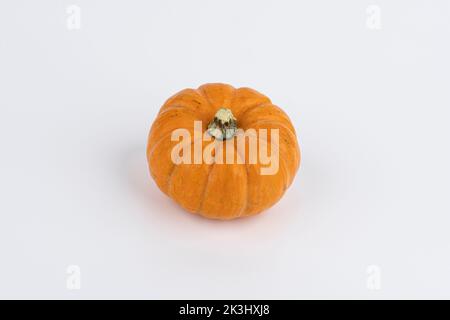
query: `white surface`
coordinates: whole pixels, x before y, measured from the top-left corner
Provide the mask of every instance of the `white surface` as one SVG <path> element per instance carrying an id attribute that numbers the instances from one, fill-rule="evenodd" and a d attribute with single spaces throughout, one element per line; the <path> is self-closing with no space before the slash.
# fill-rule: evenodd
<path id="1" fill-rule="evenodd" d="M 422 298 L 450 298 L 450 193 L 449 109 L 450 105 L 450 5 L 448 1 L 163 1 L 28 1 L 2 1 L 0 8 L 0 253 L 0 297 L 5 298 Z M 208 82 L 225 82 L 237 86 L 250 86 L 266 94 L 289 113 L 298 131 L 303 157 L 302 167 L 294 184 L 279 204 L 259 217 L 231 222 L 213 222 L 185 213 L 161 193 L 148 176 L 145 157 L 146 133 L 165 98 L 186 87 L 195 87 Z M 73 3 L 81 7 L 81 30 L 66 29 L 67 7 Z M 381 8 L 381 31 L 366 27 L 366 8 L 373 3 Z M 81 290 L 67 290 L 67 266 L 76 264 L 81 270 Z M 368 268 L 375 264 L 381 272 L 381 290 L 370 290 Z"/>

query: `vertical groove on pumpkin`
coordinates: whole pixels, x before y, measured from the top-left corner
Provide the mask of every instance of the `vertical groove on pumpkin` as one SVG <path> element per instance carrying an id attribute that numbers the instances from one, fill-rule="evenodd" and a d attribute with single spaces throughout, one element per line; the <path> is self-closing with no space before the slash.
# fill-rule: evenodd
<path id="1" fill-rule="evenodd" d="M 157 141 L 153 143 L 153 147 L 151 149 L 150 153 L 152 154 L 155 152 L 153 152 L 160 143 L 166 139 L 169 134 L 172 134 L 172 130 L 169 130 L 169 131 L 160 136 Z M 155 129 L 158 124 L 158 121 L 162 121 L 160 117 L 161 115 L 165 115 L 163 114 L 170 111 L 174 109 L 169 109 L 171 110 L 166 110 L 159 115 L 153 124 L 149 134 L 149 138 L 153 138 L 152 136 L 153 132 L 157 129 Z M 191 112 L 189 109 L 183 109 L 183 111 L 187 111 Z M 194 120 L 197 118 L 193 117 L 192 121 L 196 121 Z M 194 114 L 194 115 L 196 114 L 192 112 Z"/>
<path id="2" fill-rule="evenodd" d="M 202 193 L 199 207 L 196 213 L 200 214 L 204 204 L 206 192 L 210 181 L 211 173 L 215 165 L 215 160 L 214 163 L 210 165 L 208 165 L 210 168 L 207 177 L 207 181 L 205 185 L 204 189 Z M 214 110 L 214 107 L 211 101 L 204 90 L 200 86 L 197 90 L 205 99 L 211 110 Z M 202 150 L 202 156 L 203 154 L 203 150 Z"/>
<path id="3" fill-rule="evenodd" d="M 296 136 L 296 131 L 290 120 L 289 116 L 281 109 L 277 106 L 271 103 L 265 105 L 264 110 L 260 109 L 256 107 L 248 109 L 245 113 L 245 118 L 249 118 L 249 121 L 245 121 L 245 126 L 250 127 L 256 123 L 264 122 L 275 123 L 279 123 L 290 130 Z"/>
<path id="4" fill-rule="evenodd" d="M 173 167 L 170 172 L 167 183 L 167 192 L 169 195 L 169 191 L 171 186 L 171 181 L 174 174 L 174 172 L 179 165 L 177 165 L 173 163 Z M 192 141 L 191 142 L 189 146 L 191 148 L 191 152 L 192 151 L 193 145 L 198 141 L 202 139 L 200 138 L 197 139 Z M 191 153 L 192 156 L 192 152 Z"/>
<path id="5" fill-rule="evenodd" d="M 171 106 L 176 104 L 180 102 L 178 101 L 177 100 L 181 95 L 181 97 L 189 93 L 186 92 L 194 93 L 194 95 L 203 99 L 205 98 L 199 93 L 197 89 L 188 88 L 190 89 L 188 89 L 182 90 L 182 91 L 175 94 L 165 101 L 158 114 L 159 114 L 165 111 L 166 109 L 171 107 Z M 203 103 L 201 102 L 197 102 L 201 104 Z"/>
<path id="6" fill-rule="evenodd" d="M 203 85 L 196 90 L 203 96 L 210 106 L 210 109 L 215 110 L 216 108 L 207 91 L 208 85 Z M 223 102 L 222 100 L 220 103 L 217 104 L 222 104 L 227 101 L 227 98 L 225 98 Z M 236 90 L 235 88 L 229 85 L 228 86 L 234 90 Z M 210 85 L 215 85 L 210 83 L 209 87 L 211 87 Z"/>
<path id="7" fill-rule="evenodd" d="M 201 211 L 203 207 L 208 186 L 209 186 L 211 174 L 213 169 L 214 168 L 216 163 L 215 162 L 212 164 L 207 166 L 211 167 L 210 168 L 207 177 L 207 181 L 205 185 L 204 189 L 202 193 L 200 204 L 198 210 L 195 212 L 202 215 Z"/>
<path id="8" fill-rule="evenodd" d="M 290 175 L 288 172 L 288 167 L 285 162 L 285 157 L 279 155 L 279 163 L 280 167 L 283 167 L 284 175 L 285 179 L 284 188 L 283 194 L 287 188 L 289 184 L 289 180 L 291 179 Z M 268 147 L 270 146 L 270 150 L 271 148 L 271 142 L 268 141 L 268 137 L 265 138 L 260 136 L 259 138 L 265 141 L 266 142 Z M 280 152 L 280 146 L 278 143 L 278 149 Z"/>
<path id="9" fill-rule="evenodd" d="M 170 134 L 171 136 L 172 132 L 167 132 L 159 139 L 155 142 L 151 148 L 150 147 L 149 149 L 150 145 L 148 145 L 147 149 L 147 154 L 151 156 L 147 158 L 150 161 L 154 155 L 154 152 L 159 145 L 161 143 L 166 139 L 169 134 Z"/>
<path id="10" fill-rule="evenodd" d="M 245 111 L 250 108 L 255 106 L 259 106 L 267 103 L 271 103 L 270 98 L 253 89 L 246 87 L 242 87 L 240 88 L 236 88 L 235 93 L 235 98 L 232 103 L 232 108 L 235 113 L 236 117 L 240 118 Z M 238 101 L 235 99 L 239 96 L 243 101 Z M 247 101 L 245 99 L 252 100 L 252 102 Z"/>
<path id="11" fill-rule="evenodd" d="M 289 134 L 290 132 L 292 136 L 296 137 L 296 132 L 293 130 L 296 130 L 287 126 L 279 120 L 265 119 L 260 119 L 262 120 L 257 120 L 248 124 L 248 125 L 253 126 L 260 124 L 266 123 L 275 124 L 289 131 Z"/>
<path id="12" fill-rule="evenodd" d="M 173 165 L 169 173 L 166 184 L 167 194 L 170 195 L 170 190 L 172 178 L 178 166 L 174 164 Z"/>
<path id="13" fill-rule="evenodd" d="M 237 90 L 238 89 L 234 88 L 233 93 L 229 100 L 229 105 L 228 107 L 234 114 L 233 110 L 234 102 L 236 98 Z"/>
<path id="14" fill-rule="evenodd" d="M 245 118 L 246 113 L 252 110 L 257 108 L 261 108 L 265 106 L 266 105 L 273 105 L 272 102 L 268 101 L 269 102 L 265 101 L 267 102 L 259 102 L 255 104 L 248 106 L 245 110 L 238 114 L 236 114 L 236 117 L 243 118 Z"/>
<path id="15" fill-rule="evenodd" d="M 165 109 L 158 114 L 158 116 L 164 115 L 166 113 L 173 110 L 179 109 L 183 111 L 184 112 L 192 113 L 193 115 L 198 116 L 198 113 L 194 110 L 189 109 L 184 106 L 175 104 L 174 105 L 170 105 Z"/>
<path id="16" fill-rule="evenodd" d="M 236 88 L 232 87 L 232 93 L 229 97 L 225 98 L 223 102 L 223 106 L 229 109 L 231 109 L 232 103 L 236 94 Z"/>
<path id="17" fill-rule="evenodd" d="M 248 166 L 249 165 L 245 164 L 246 160 L 245 155 L 242 157 L 237 147 L 237 144 L 234 144 L 235 148 L 235 152 L 238 158 L 239 157 L 240 157 L 244 164 L 246 169 L 247 178 L 246 183 L 246 189 L 245 204 L 242 209 L 238 216 L 238 217 L 242 217 L 247 211 L 248 206 L 249 202 L 249 180 L 250 176 L 249 173 Z"/>
<path id="18" fill-rule="evenodd" d="M 282 128 L 286 130 L 290 136 L 290 138 L 295 146 L 299 146 L 298 145 L 298 143 L 296 135 L 290 128 L 286 126 L 282 123 L 278 121 L 262 120 L 253 123 L 253 125 L 267 123 L 271 123 L 269 124 L 277 123 L 275 124 L 281 128 L 277 128 L 279 129 Z M 298 171 L 300 163 L 300 152 L 299 148 L 295 147 L 295 154 L 296 172 Z M 284 157 L 280 156 L 281 157 L 279 158 L 284 160 Z M 278 145 L 279 151 L 280 149 L 280 145 Z M 268 142 L 267 139 L 266 142 Z M 296 174 L 292 175 L 295 176 L 295 175 Z"/>

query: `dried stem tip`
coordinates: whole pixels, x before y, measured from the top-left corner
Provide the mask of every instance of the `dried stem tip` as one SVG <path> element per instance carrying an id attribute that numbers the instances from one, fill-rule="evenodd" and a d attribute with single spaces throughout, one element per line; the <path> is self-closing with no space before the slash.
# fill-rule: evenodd
<path id="1" fill-rule="evenodd" d="M 212 136 L 219 140 L 225 140 L 233 138 L 235 136 L 237 129 L 237 120 L 233 115 L 230 109 L 222 108 L 217 111 L 213 120 L 209 123 L 208 128 L 208 133 Z"/>

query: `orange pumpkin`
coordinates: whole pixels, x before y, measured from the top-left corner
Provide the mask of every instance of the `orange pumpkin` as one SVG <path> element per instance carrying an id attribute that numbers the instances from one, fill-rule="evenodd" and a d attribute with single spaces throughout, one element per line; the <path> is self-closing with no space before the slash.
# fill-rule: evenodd
<path id="1" fill-rule="evenodd" d="M 226 220 L 258 214 L 278 202 L 292 182 L 299 168 L 300 162 L 300 152 L 295 130 L 288 116 L 267 97 L 251 88 L 237 88 L 224 84 L 206 84 L 196 89 L 185 89 L 168 99 L 162 107 L 153 124 L 148 138 L 147 157 L 150 172 L 158 187 L 186 210 L 208 218 Z M 262 171 L 270 167 L 267 156 L 263 162 L 261 152 L 265 147 L 268 156 L 278 155 L 278 170 L 267 174 Z M 186 135 L 174 137 L 174 132 L 181 129 L 195 139 L 186 141 Z M 244 135 L 248 131 L 252 131 L 258 139 L 257 150 L 249 136 Z M 184 161 L 173 159 L 177 153 Z M 232 147 L 227 150 L 226 143 L 231 143 Z M 239 137 L 244 137 L 243 142 L 238 142 Z M 200 155 L 200 159 L 195 160 L 195 155 Z M 208 152 L 211 158 L 206 160 Z"/>

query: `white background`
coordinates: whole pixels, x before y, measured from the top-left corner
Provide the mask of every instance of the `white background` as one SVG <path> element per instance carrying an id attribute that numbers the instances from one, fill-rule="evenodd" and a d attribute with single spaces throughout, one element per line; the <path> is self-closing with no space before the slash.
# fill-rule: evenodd
<path id="1" fill-rule="evenodd" d="M 450 298 L 450 175 L 449 124 L 450 108 L 450 1 L 432 1 L 331 1 L 234 0 L 230 1 L 7 1 L 0 4 L 0 298 L 188 298 L 258 299 L 301 298 Z M 286 110 L 297 128 L 304 161 L 295 182 L 280 203 L 259 217 L 229 222 L 209 221 L 186 213 L 160 192 L 148 175 L 145 156 L 146 138 L 155 115 L 166 98 L 185 87 L 195 87 L 211 81 L 256 88 Z M 66 8 L 73 3 L 81 8 L 81 29 L 68 30 Z M 69 290 L 66 286 L 69 265 L 78 265 L 81 271 L 81 290 Z M 369 4 L 381 8 L 381 30 L 374 30 L 367 26 Z M 381 280 L 381 287 L 373 286 L 373 278 Z"/>

